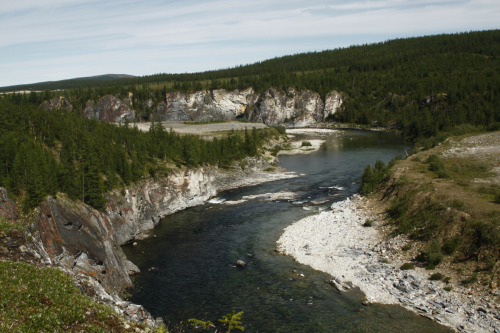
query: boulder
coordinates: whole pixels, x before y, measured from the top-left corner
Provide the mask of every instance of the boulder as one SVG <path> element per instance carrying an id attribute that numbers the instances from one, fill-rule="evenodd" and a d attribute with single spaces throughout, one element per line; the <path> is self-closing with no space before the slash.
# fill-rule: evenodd
<path id="1" fill-rule="evenodd" d="M 244 261 L 240 260 L 239 259 L 236 263 L 237 266 L 242 267 L 246 266 L 246 263 Z"/>

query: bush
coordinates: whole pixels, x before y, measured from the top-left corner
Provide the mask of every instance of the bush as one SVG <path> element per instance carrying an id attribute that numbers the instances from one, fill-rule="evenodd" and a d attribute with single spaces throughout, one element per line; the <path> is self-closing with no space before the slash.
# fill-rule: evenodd
<path id="1" fill-rule="evenodd" d="M 442 251 L 447 255 L 451 255 L 452 254 L 458 249 L 461 242 L 461 237 L 459 236 L 454 236 L 456 237 L 447 238 L 444 243 L 442 247 Z"/>
<path id="2" fill-rule="evenodd" d="M 443 255 L 441 251 L 441 242 L 439 239 L 435 239 L 430 245 L 428 249 L 427 257 L 428 259 L 427 260 L 430 265 L 435 265 L 435 266 L 439 265 L 442 261 L 443 259 Z"/>
<path id="3" fill-rule="evenodd" d="M 474 274 L 468 277 L 464 280 L 461 282 L 466 285 L 474 283 L 478 281 L 478 278 L 477 273 L 474 273 Z"/>
<path id="4" fill-rule="evenodd" d="M 368 219 L 367 219 L 363 225 L 365 227 L 371 227 L 373 222 L 372 220 Z"/>
<path id="5" fill-rule="evenodd" d="M 444 275 L 440 273 L 435 273 L 431 275 L 429 279 L 435 281 L 442 280 L 444 277 Z"/>
<path id="6" fill-rule="evenodd" d="M 417 162 L 421 162 L 422 161 L 420 156 L 416 156 L 412 158 L 412 161 Z"/>
<path id="7" fill-rule="evenodd" d="M 494 201 L 495 203 L 500 204 L 500 193 L 498 193 L 495 197 Z"/>
<path id="8" fill-rule="evenodd" d="M 443 288 L 445 291 L 449 292 L 454 288 L 451 286 L 447 286 Z"/>
<path id="9" fill-rule="evenodd" d="M 399 268 L 402 270 L 411 270 L 415 269 L 415 266 L 412 264 L 410 263 L 406 263 L 404 264 Z"/>
<path id="10" fill-rule="evenodd" d="M 303 148 L 305 146 L 312 146 L 312 144 L 308 141 L 303 141 L 302 144 Z"/>
<path id="11" fill-rule="evenodd" d="M 450 176 L 443 161 L 442 161 L 440 157 L 434 154 L 431 154 L 427 160 L 426 163 L 430 164 L 429 165 L 429 169 L 437 174 L 439 178 L 449 178 Z"/>
<path id="12" fill-rule="evenodd" d="M 459 210 L 463 210 L 465 205 L 464 204 L 462 201 L 456 199 L 452 201 L 451 204 L 452 207 Z"/>
<path id="13" fill-rule="evenodd" d="M 273 126 L 273 128 L 277 130 L 281 135 L 285 135 L 286 133 L 286 128 L 283 126 L 279 125 L 277 126 Z"/>
<path id="14" fill-rule="evenodd" d="M 407 244 L 402 247 L 402 251 L 407 252 L 405 251 L 409 251 L 412 247 L 412 245 L 413 244 L 409 243 Z"/>

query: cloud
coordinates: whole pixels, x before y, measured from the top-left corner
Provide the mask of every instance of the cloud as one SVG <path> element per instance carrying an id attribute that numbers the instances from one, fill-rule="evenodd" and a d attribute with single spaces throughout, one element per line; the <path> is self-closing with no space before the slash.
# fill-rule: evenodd
<path id="1" fill-rule="evenodd" d="M 389 0 L 351 1 L 298 0 L 248 1 L 210 0 L 164 1 L 160 0 L 126 1 L 53 0 L 39 1 L 8 2 L 0 8 L 0 29 L 3 33 L 0 37 L 0 86 L 42 80 L 59 72 L 57 66 L 66 66 L 64 73 L 75 73 L 82 69 L 81 62 L 86 63 L 86 72 L 102 71 L 105 64 L 122 73 L 148 74 L 174 68 L 179 72 L 190 71 L 194 68 L 215 69 L 207 66 L 221 66 L 220 62 L 207 59 L 208 55 L 221 58 L 231 64 L 240 64 L 244 59 L 265 60 L 257 56 L 273 57 L 296 52 L 320 50 L 361 43 L 373 42 L 375 36 L 381 40 L 390 38 L 497 28 L 500 15 L 500 2 L 491 0 L 468 0 L 416 1 Z M 36 64 L 45 68 L 33 72 L 20 78 L 17 73 Z M 151 70 L 155 65 L 158 70 L 140 73 L 140 70 Z M 186 62 L 186 56 L 197 64 Z M 163 60 L 168 60 L 170 65 L 166 67 Z M 146 66 L 143 61 L 153 62 Z M 275 53 L 266 52 L 266 48 Z"/>

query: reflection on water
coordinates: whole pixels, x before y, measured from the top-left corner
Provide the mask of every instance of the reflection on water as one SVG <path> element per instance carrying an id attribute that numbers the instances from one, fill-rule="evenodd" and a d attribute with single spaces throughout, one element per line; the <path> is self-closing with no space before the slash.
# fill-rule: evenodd
<path id="1" fill-rule="evenodd" d="M 224 192 L 216 200 L 166 217 L 154 231 L 157 237 L 138 242 L 137 247 L 123 246 L 125 253 L 142 271 L 135 278 L 136 292 L 130 300 L 143 305 L 155 316 L 161 316 L 172 326 L 190 318 L 207 319 L 212 321 L 233 310 L 244 312 L 242 320 L 247 332 L 449 332 L 447 329 L 397 306 L 378 305 L 366 307 L 361 304 L 363 296 L 359 289 L 342 295 L 325 282 L 327 275 L 297 263 L 291 258 L 274 252 L 276 241 L 285 227 L 293 222 L 327 208 L 334 202 L 354 193 L 359 189 L 358 181 L 364 167 L 380 159 L 387 162 L 396 155 L 402 155 L 410 146 L 394 134 L 348 130 L 344 134 L 326 137 L 326 143 L 319 151 L 305 155 L 280 156 L 280 166 L 306 176 Z M 235 205 L 224 205 L 223 201 L 239 200 L 244 196 L 280 191 L 285 189 L 299 193 L 294 202 L 266 202 L 256 199 Z M 247 263 L 244 269 L 235 267 L 238 259 Z M 318 206 L 311 206 L 311 201 L 328 201 Z M 291 270 L 304 274 L 303 278 L 297 277 Z"/>

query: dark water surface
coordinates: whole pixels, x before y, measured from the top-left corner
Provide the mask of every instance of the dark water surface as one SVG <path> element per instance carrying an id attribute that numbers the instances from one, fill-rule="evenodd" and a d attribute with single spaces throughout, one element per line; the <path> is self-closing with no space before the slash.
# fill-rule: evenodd
<path id="1" fill-rule="evenodd" d="M 247 332 L 450 332 L 446 328 L 397 306 L 375 305 L 367 307 L 361 304 L 363 295 L 359 290 L 341 294 L 324 281 L 330 276 L 297 263 L 290 257 L 275 253 L 276 242 L 284 228 L 295 221 L 329 207 L 332 203 L 357 192 L 363 168 L 379 159 L 387 162 L 397 155 L 405 155 L 404 150 L 411 147 L 401 137 L 387 133 L 348 130 L 342 135 L 331 135 L 319 151 L 306 155 L 280 156 L 280 165 L 303 176 L 296 178 L 228 191 L 221 194 L 218 199 L 239 200 L 242 196 L 274 192 L 286 189 L 298 192 L 300 204 L 292 206 L 290 202 L 264 202 L 257 199 L 233 206 L 211 203 L 188 209 L 165 218 L 153 232 L 157 237 L 138 242 L 137 247 L 123 246 L 126 256 L 142 270 L 135 278 L 136 293 L 129 300 L 142 305 L 155 316 L 161 316 L 172 327 L 191 318 L 215 321 L 231 310 L 243 311 L 242 324 Z M 331 199 L 324 206 L 308 206 L 308 200 Z M 244 269 L 236 268 L 235 263 L 240 259 L 248 263 Z M 295 268 L 306 277 L 298 278 L 291 272 Z M 149 271 L 152 266 L 158 269 Z"/>

